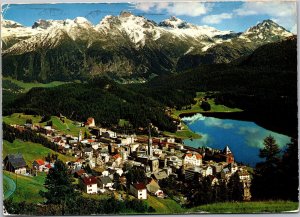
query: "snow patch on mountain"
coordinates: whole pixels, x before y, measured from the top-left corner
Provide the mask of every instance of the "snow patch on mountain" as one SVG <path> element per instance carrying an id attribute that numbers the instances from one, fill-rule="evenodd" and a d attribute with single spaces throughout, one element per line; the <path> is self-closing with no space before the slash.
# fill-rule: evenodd
<path id="1" fill-rule="evenodd" d="M 222 31 L 212 27 L 206 26 L 199 26 L 188 23 L 176 17 L 172 17 L 157 24 L 153 21 L 149 20 L 142 16 L 136 16 L 128 12 L 123 12 L 118 16 L 107 15 L 103 18 L 98 25 L 94 26 L 84 17 L 78 17 L 74 19 L 58 20 L 39 20 L 34 23 L 32 27 L 25 27 L 14 21 L 6 20 L 2 20 L 2 39 L 4 42 L 12 39 L 10 44 L 15 43 L 6 52 L 13 51 L 19 53 L 33 50 L 39 46 L 45 46 L 52 47 L 58 43 L 67 36 L 74 41 L 78 40 L 87 42 L 86 45 L 89 46 L 96 40 L 110 40 L 118 43 L 117 38 L 122 37 L 126 40 L 134 44 L 137 49 L 146 45 L 147 41 L 156 41 L 163 37 L 162 42 L 166 39 L 174 40 L 174 44 L 183 42 L 186 44 L 190 43 L 190 48 L 188 45 L 184 54 L 189 53 L 196 49 L 200 48 L 204 53 L 208 49 L 218 44 L 238 39 L 249 43 L 256 42 L 261 43 L 270 41 L 272 37 L 288 37 L 294 35 L 269 19 L 250 28 L 242 34 L 236 34 L 231 31 Z M 14 38 L 18 38 L 18 40 L 13 41 Z"/>
<path id="2" fill-rule="evenodd" d="M 156 27 L 154 23 L 140 16 L 135 16 L 128 12 L 123 12 L 118 16 L 105 16 L 98 25 L 94 28 L 98 31 L 113 35 L 119 33 L 117 32 L 125 33 L 133 43 L 139 45 L 144 46 L 147 38 L 151 38 L 153 40 L 159 39 L 161 35 L 161 31 Z"/>
<path id="3" fill-rule="evenodd" d="M 193 47 L 191 47 L 183 54 L 185 55 L 191 52 L 196 48 L 192 46 Z"/>
<path id="4" fill-rule="evenodd" d="M 166 28 L 167 30 L 173 34 L 178 36 L 179 37 L 201 37 L 206 36 L 211 38 L 218 35 L 225 35 L 231 33 L 231 31 L 222 31 L 215 29 L 215 28 L 204 25 L 205 26 L 197 26 L 190 23 L 188 23 L 180 19 L 173 16 L 172 17 L 163 21 L 159 23 L 159 26 Z"/>
<path id="5" fill-rule="evenodd" d="M 245 32 L 241 34 L 239 38 L 244 39 L 248 40 L 246 41 L 259 40 L 268 40 L 268 37 L 277 35 L 283 37 L 288 37 L 293 36 L 293 34 L 284 28 L 273 21 L 271 20 L 264 20 L 264 21 L 260 23 L 255 26 L 248 28 Z"/>
<path id="6" fill-rule="evenodd" d="M 1 34 L 2 40 L 4 40 L 9 37 L 10 38 L 14 37 L 15 38 L 22 38 L 29 37 L 35 35 L 41 31 L 39 30 L 33 30 L 32 28 L 23 26 L 19 23 L 11 20 L 7 20 L 3 19 L 1 21 Z"/>

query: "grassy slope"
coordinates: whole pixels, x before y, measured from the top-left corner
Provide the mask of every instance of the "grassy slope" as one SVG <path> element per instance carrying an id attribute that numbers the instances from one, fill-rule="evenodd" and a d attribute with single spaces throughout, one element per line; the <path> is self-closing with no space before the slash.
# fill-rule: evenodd
<path id="1" fill-rule="evenodd" d="M 176 119 L 180 121 L 180 115 L 182 114 L 197 113 L 205 113 L 206 111 L 203 110 L 200 106 L 200 102 L 201 98 L 205 97 L 206 93 L 204 92 L 198 92 L 196 97 L 195 99 L 196 103 L 190 107 L 192 109 L 172 110 L 171 116 Z M 165 131 L 164 134 L 168 136 L 172 136 L 183 139 L 189 139 L 187 138 L 197 139 L 201 138 L 201 136 L 191 131 L 186 125 L 182 123 L 184 127 L 184 129 L 183 130 L 179 130 L 174 133 L 172 133 Z M 216 105 L 214 99 L 208 99 L 208 102 L 211 106 L 211 110 L 207 112 L 238 112 L 242 111 L 241 109 L 235 108 L 230 108 L 223 105 Z"/>
<path id="2" fill-rule="evenodd" d="M 26 115 L 21 113 L 15 113 L 13 114 L 8 116 L 4 116 L 3 119 L 3 121 L 7 124 L 17 124 L 22 125 L 26 123 L 26 120 L 31 119 L 33 123 L 39 123 L 40 119 L 41 121 L 41 116 Z"/>
<path id="3" fill-rule="evenodd" d="M 61 132 L 75 136 L 78 136 L 80 130 L 82 131 L 82 135 L 84 135 L 85 132 L 89 133 L 87 129 L 85 127 L 81 127 L 77 126 L 75 122 L 71 120 L 67 119 L 65 119 L 65 123 L 62 122 L 58 117 L 54 116 L 51 117 L 53 128 L 60 131 Z"/>
<path id="4" fill-rule="evenodd" d="M 7 199 L 8 198 L 13 194 L 16 189 L 16 186 L 14 181 L 8 177 L 7 176 L 3 176 L 3 199 Z"/>
<path id="5" fill-rule="evenodd" d="M 3 142 L 3 155 L 4 159 L 7 154 L 19 153 L 23 153 L 22 154 L 28 166 L 30 167 L 32 166 L 32 162 L 36 159 L 42 158 L 43 159 L 49 154 L 47 153 L 53 154 L 51 153 L 58 154 L 59 159 L 60 159 L 65 162 L 68 161 L 73 160 L 76 158 L 56 153 L 56 152 L 50 149 L 45 147 L 40 144 L 29 142 L 25 142 L 18 140 L 16 140 L 12 143 L 9 142 L 5 140 Z"/>
<path id="6" fill-rule="evenodd" d="M 165 134 L 163 135 L 170 136 L 183 139 L 189 139 L 187 138 L 197 139 L 201 138 L 201 134 L 200 136 L 199 134 L 195 133 L 189 129 L 187 125 L 185 125 L 182 121 L 182 126 L 183 124 L 184 128 L 183 130 L 178 130 L 174 133 L 169 132 L 165 131 L 162 133 Z"/>
<path id="7" fill-rule="evenodd" d="M 21 175 L 16 175 L 16 174 L 5 171 L 3 171 L 4 175 L 8 176 L 10 178 L 15 182 L 17 187 L 15 192 L 13 193 L 11 197 L 15 202 L 19 202 L 23 201 L 36 203 L 41 202 L 43 202 L 43 198 L 39 195 L 39 191 L 44 189 L 44 183 L 46 175 L 45 173 L 39 173 L 38 176 L 32 177 L 25 176 Z"/>
<path id="8" fill-rule="evenodd" d="M 43 87 L 48 88 L 58 86 L 66 83 L 67 82 L 55 81 L 51 82 L 46 84 L 34 82 L 27 83 L 7 77 L 3 77 L 3 80 L 8 80 L 20 87 L 24 89 L 25 90 L 21 92 L 26 92 L 30 90 L 31 88 L 38 87 Z"/>
<path id="9" fill-rule="evenodd" d="M 156 214 L 169 214 L 182 213 L 186 211 L 177 203 L 174 200 L 170 199 L 162 199 L 152 196 L 148 195 L 148 199 L 147 199 L 149 206 L 151 206 L 156 210 Z"/>
<path id="10" fill-rule="evenodd" d="M 259 202 L 235 202 L 217 203 L 206 205 L 202 205 L 191 209 L 188 211 L 193 213 L 197 212 L 221 213 L 275 213 L 289 211 L 293 211 L 298 210 L 299 206 L 299 203 L 295 202 L 285 201 L 263 201 Z"/>
<path id="11" fill-rule="evenodd" d="M 192 105 L 191 109 L 184 110 L 174 110 L 172 111 L 172 115 L 173 117 L 178 119 L 179 117 L 179 115 L 187 113 L 195 113 L 214 112 L 238 112 L 242 111 L 241 109 L 237 108 L 230 108 L 226 106 L 222 105 L 216 105 L 214 99 L 209 99 L 207 100 L 208 102 L 211 106 L 211 110 L 209 111 L 204 111 L 200 106 L 200 102 L 201 98 L 205 97 L 206 93 L 204 92 L 199 92 L 198 91 L 197 96 L 195 99 L 196 103 L 193 105 Z"/>
<path id="12" fill-rule="evenodd" d="M 69 134 L 77 137 L 81 129 L 84 136 L 84 132 L 88 132 L 86 128 L 84 127 L 80 127 L 75 124 L 73 120 L 65 119 L 65 123 L 62 122 L 59 118 L 55 116 L 51 116 L 51 120 L 53 125 L 53 128 L 61 132 L 62 133 Z M 7 116 L 3 116 L 3 121 L 8 124 L 17 124 L 21 125 L 25 124 L 27 119 L 31 119 L 34 123 L 39 124 L 40 120 L 41 120 L 41 116 L 26 115 L 21 113 L 14 113 L 14 114 Z M 40 125 L 44 126 L 47 123 L 41 123 Z"/>

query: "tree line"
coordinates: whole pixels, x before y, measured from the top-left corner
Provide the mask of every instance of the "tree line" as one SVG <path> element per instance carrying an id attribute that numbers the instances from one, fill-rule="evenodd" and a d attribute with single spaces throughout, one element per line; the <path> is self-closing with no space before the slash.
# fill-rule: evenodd
<path id="1" fill-rule="evenodd" d="M 55 151 L 57 151 L 57 145 L 49 140 L 43 136 L 37 133 L 30 129 L 24 129 L 21 131 L 3 122 L 3 139 L 6 140 L 11 143 L 16 139 L 20 139 L 24 141 L 30 141 L 34 143 L 38 143 L 46 147 Z"/>

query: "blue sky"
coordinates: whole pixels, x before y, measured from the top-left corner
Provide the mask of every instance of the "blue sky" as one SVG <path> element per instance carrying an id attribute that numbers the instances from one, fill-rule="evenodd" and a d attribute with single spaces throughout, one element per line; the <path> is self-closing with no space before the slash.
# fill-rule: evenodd
<path id="1" fill-rule="evenodd" d="M 172 16 L 175 16 L 188 22 L 198 25 L 209 25 L 221 30 L 232 30 L 236 32 L 245 31 L 248 27 L 252 26 L 265 19 L 271 19 L 278 23 L 287 29 L 295 33 L 296 31 L 296 2 L 215 2 L 211 3 L 191 2 L 175 2 L 171 3 L 165 2 L 142 2 L 140 3 L 116 3 L 72 4 L 38 4 L 16 5 L 3 5 L 2 10 L 4 18 L 16 21 L 26 26 L 31 26 L 37 19 L 52 19 L 56 20 L 69 19 L 73 19 L 78 16 L 85 17 L 94 24 L 98 24 L 103 17 L 107 15 L 117 15 L 122 11 L 130 11 L 136 15 L 142 15 L 149 19 L 159 22 Z"/>

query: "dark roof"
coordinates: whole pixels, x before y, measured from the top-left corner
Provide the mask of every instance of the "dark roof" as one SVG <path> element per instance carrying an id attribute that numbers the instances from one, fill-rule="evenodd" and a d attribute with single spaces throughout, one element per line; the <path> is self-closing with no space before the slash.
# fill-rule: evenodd
<path id="1" fill-rule="evenodd" d="M 94 150 L 90 147 L 88 147 L 84 149 L 84 152 L 92 152 Z"/>
<path id="2" fill-rule="evenodd" d="M 138 190 L 142 190 L 147 188 L 146 187 L 145 184 L 141 183 L 136 183 L 132 185 L 134 186 L 133 187 Z"/>
<path id="3" fill-rule="evenodd" d="M 26 167 L 27 165 L 22 155 L 23 154 L 11 154 L 7 155 L 7 158 L 8 160 L 15 169 L 23 167 Z"/>
<path id="4" fill-rule="evenodd" d="M 160 180 L 168 177 L 167 173 L 165 171 L 161 171 L 154 174 L 155 179 Z"/>
<path id="5" fill-rule="evenodd" d="M 89 176 L 91 177 L 84 177 L 82 180 L 85 185 L 97 184 L 97 178 L 93 176 Z"/>
<path id="6" fill-rule="evenodd" d="M 112 183 L 112 180 L 107 176 L 103 176 L 105 177 L 100 177 L 100 179 L 101 183 L 105 185 L 109 183 Z"/>

